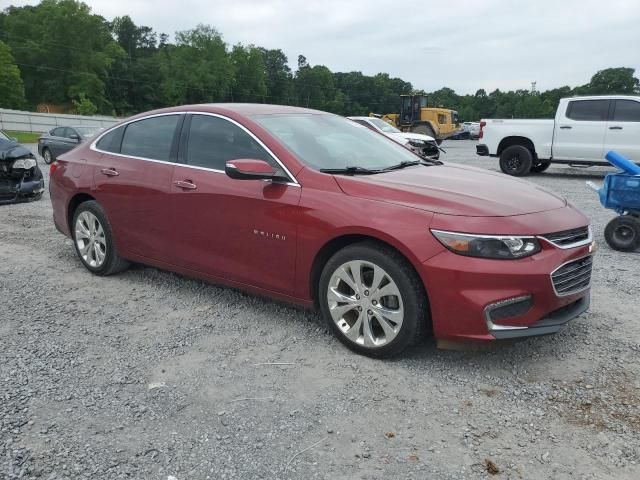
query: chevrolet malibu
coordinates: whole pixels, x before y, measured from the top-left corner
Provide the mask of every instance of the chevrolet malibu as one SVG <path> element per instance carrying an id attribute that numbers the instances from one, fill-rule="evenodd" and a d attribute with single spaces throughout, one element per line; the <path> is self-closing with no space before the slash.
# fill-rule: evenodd
<path id="1" fill-rule="evenodd" d="M 239 104 L 210 104 L 168 108 L 131 117 L 61 157 L 50 166 L 50 190 L 56 228 L 72 239 L 83 266 L 96 275 L 114 274 L 137 262 L 305 306 L 318 308 L 338 339 L 356 352 L 376 357 L 394 356 L 429 333 L 441 341 L 490 341 L 554 333 L 589 307 L 593 244 L 587 219 L 564 199 L 537 186 L 498 173 L 422 159 L 395 142 L 339 116 L 313 110 L 282 106 Z"/>

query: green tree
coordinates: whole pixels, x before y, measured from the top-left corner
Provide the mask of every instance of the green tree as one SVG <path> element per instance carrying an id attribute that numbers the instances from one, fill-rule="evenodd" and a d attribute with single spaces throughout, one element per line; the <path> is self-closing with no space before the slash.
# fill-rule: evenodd
<path id="1" fill-rule="evenodd" d="M 7 108 L 18 109 L 24 107 L 25 101 L 24 85 L 20 75 L 20 71 L 17 65 L 9 47 L 0 40 L 0 107 Z"/>
<path id="2" fill-rule="evenodd" d="M 81 115 L 86 115 L 88 116 L 96 114 L 98 110 L 96 106 L 91 102 L 84 93 L 81 93 L 77 99 L 73 99 L 72 102 L 75 108 L 76 112 Z"/>
<path id="3" fill-rule="evenodd" d="M 292 100 L 292 77 L 291 70 L 288 65 L 288 60 L 286 55 L 279 49 L 268 49 L 260 48 L 263 60 L 267 93 L 267 99 L 269 103 L 282 104 L 289 104 Z"/>
<path id="4" fill-rule="evenodd" d="M 230 56 L 231 63 L 234 69 L 234 76 L 232 88 L 233 101 L 243 102 L 266 103 L 265 99 L 267 92 L 264 63 L 261 51 L 252 46 L 244 47 L 239 44 L 233 47 Z"/>
<path id="5" fill-rule="evenodd" d="M 13 51 L 17 62 L 21 67 L 27 100 L 33 106 L 41 102 L 64 104 L 84 93 L 102 111 L 110 111 L 111 107 L 105 92 L 106 79 L 113 61 L 124 53 L 111 36 L 105 19 L 91 13 L 91 9 L 85 4 L 74 0 L 44 0 L 36 6 L 10 7 L 6 10 L 3 22 L 3 36 Z"/>
<path id="6" fill-rule="evenodd" d="M 611 68 L 599 71 L 594 75 L 586 86 L 586 93 L 595 94 L 631 94 L 640 93 L 640 80 L 634 76 L 635 69 L 631 68 L 620 67 L 618 68 Z"/>

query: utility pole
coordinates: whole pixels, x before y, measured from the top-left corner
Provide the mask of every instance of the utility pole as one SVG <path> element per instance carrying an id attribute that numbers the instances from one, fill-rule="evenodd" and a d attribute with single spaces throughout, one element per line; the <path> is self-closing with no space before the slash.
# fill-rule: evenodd
<path id="1" fill-rule="evenodd" d="M 531 84 L 531 93 L 533 94 L 537 93 L 536 86 L 537 82 L 536 81 L 532 81 Z"/>

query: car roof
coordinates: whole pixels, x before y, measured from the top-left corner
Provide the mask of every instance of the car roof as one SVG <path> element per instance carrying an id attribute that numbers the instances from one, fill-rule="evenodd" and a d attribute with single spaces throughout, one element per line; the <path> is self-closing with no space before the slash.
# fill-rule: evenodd
<path id="1" fill-rule="evenodd" d="M 205 112 L 222 114 L 235 113 L 243 116 L 260 115 L 293 114 L 330 114 L 327 112 L 306 108 L 283 105 L 261 104 L 239 103 L 209 103 L 207 104 L 199 104 L 185 105 L 166 108 L 142 113 L 131 118 L 142 116 L 147 116 L 156 114 L 194 111 L 199 112 Z"/>
<path id="2" fill-rule="evenodd" d="M 369 120 L 377 117 L 359 116 L 349 116 L 346 118 L 353 120 Z"/>

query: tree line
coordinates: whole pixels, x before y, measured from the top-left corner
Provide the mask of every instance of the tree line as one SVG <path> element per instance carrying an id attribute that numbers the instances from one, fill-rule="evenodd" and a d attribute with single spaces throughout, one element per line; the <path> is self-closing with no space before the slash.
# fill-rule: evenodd
<path id="1" fill-rule="evenodd" d="M 291 70 L 287 56 L 281 49 L 268 49 L 253 45 L 228 45 L 214 27 L 201 24 L 190 30 L 176 32 L 174 41 L 169 41 L 169 36 L 142 25 L 136 25 L 129 16 L 117 17 L 110 21 L 93 13 L 87 4 L 74 0 L 43 0 L 37 6 L 9 7 L 0 13 L 0 107 L 35 109 L 38 104 L 46 103 L 83 114 L 101 114 L 124 116 L 156 108 L 180 104 L 216 102 L 246 102 L 297 105 L 347 115 L 398 112 L 401 94 L 426 92 L 415 90 L 411 83 L 384 73 L 365 75 L 360 72 L 333 72 L 324 65 L 310 65 L 303 55 L 298 55 L 296 71 Z M 431 104 L 457 110 L 462 120 L 474 121 L 490 117 L 553 117 L 559 98 L 580 94 L 640 94 L 640 83 L 633 69 L 621 67 L 598 71 L 587 84 L 572 88 L 568 86 L 542 92 L 526 90 L 485 92 L 482 88 L 472 95 L 458 95 L 450 87 L 428 93 Z"/>

